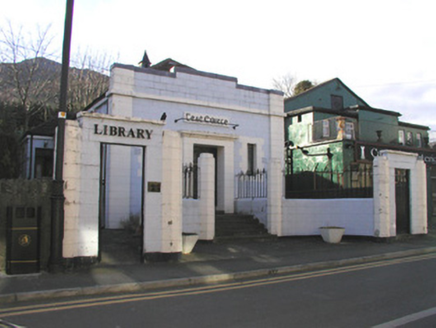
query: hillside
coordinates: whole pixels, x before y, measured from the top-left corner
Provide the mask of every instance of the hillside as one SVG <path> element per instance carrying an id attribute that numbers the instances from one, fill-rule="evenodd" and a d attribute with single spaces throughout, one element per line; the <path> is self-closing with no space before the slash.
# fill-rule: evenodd
<path id="1" fill-rule="evenodd" d="M 21 105 L 25 103 L 30 106 L 35 103 L 47 108 L 57 108 L 59 101 L 60 83 L 61 69 L 62 65 L 54 61 L 41 57 L 39 58 L 28 59 L 18 63 L 0 63 L 0 102 L 11 104 L 17 104 Z M 87 69 L 70 68 L 69 77 L 69 81 L 68 110 L 75 112 L 81 110 L 94 99 L 107 89 L 109 81 L 109 77 L 103 74 Z"/>

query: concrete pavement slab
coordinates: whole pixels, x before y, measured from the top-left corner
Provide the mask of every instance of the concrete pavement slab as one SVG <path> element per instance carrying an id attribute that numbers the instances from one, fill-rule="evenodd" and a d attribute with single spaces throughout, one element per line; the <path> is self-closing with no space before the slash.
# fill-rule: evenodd
<path id="1" fill-rule="evenodd" d="M 30 275 L 0 276 L 0 303 L 6 303 L 33 299 L 127 292 L 208 283 L 212 283 L 277 274 L 320 269 L 427 253 L 436 252 L 436 234 L 430 232 L 428 235 L 410 236 L 386 242 L 379 242 L 373 239 L 353 237 L 345 237 L 340 244 L 326 244 L 319 236 L 303 237 L 289 237 L 265 241 L 229 241 L 222 243 L 198 243 L 191 254 L 183 255 L 180 262 L 154 263 L 127 263 L 108 265 L 100 265 L 69 272 L 53 274 L 45 272 Z"/>

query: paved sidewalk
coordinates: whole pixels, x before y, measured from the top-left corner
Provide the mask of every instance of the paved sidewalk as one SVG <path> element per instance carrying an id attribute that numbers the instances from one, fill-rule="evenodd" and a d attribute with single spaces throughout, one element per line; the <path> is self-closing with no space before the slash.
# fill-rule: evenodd
<path id="1" fill-rule="evenodd" d="M 429 235 L 408 236 L 385 242 L 378 242 L 372 239 L 345 236 L 340 244 L 328 244 L 323 242 L 320 236 L 302 237 L 288 237 L 263 242 L 247 241 L 230 241 L 223 243 L 198 243 L 191 254 L 183 255 L 180 262 L 160 263 L 122 263 L 114 265 L 97 265 L 93 267 L 72 272 L 53 274 L 43 272 L 38 274 L 9 276 L 0 274 L 0 303 L 58 297 L 135 291 L 224 281 L 275 274 L 312 270 L 408 256 L 436 252 L 436 231 L 430 231 Z"/>

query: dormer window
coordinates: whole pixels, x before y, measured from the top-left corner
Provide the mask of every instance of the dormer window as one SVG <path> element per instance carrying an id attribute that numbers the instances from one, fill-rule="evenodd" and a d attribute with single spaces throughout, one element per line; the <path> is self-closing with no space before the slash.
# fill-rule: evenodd
<path id="1" fill-rule="evenodd" d="M 335 95 L 331 95 L 331 109 L 338 110 L 343 109 L 343 97 L 341 96 Z"/>

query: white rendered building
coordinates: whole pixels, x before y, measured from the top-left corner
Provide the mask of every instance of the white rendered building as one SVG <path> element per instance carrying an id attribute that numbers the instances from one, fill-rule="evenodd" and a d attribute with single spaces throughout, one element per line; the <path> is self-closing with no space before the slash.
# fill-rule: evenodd
<path id="1" fill-rule="evenodd" d="M 143 254 L 145 258 L 178 256 L 182 249 L 182 232 L 197 233 L 202 240 L 214 239 L 214 224 L 215 212 L 232 213 L 249 210 L 261 220 L 271 233 L 280 235 L 281 225 L 282 178 L 284 137 L 283 132 L 284 109 L 282 92 L 238 85 L 236 78 L 198 71 L 169 59 L 148 68 L 114 64 L 111 70 L 110 86 L 108 92 L 92 104 L 87 111 L 80 113 L 76 121 L 66 121 L 66 138 L 64 176 L 66 182 L 65 225 L 63 254 L 65 258 L 96 257 L 99 252 L 99 229 L 119 229 L 124 221 L 133 216 L 139 216 L 143 241 Z M 240 172 L 254 173 L 258 170 L 267 172 L 264 179 L 265 191 L 259 198 L 253 195 L 239 199 L 237 189 L 239 185 L 237 177 Z M 200 167 L 197 198 L 182 198 L 189 188 L 183 178 L 183 167 L 196 162 Z"/>

